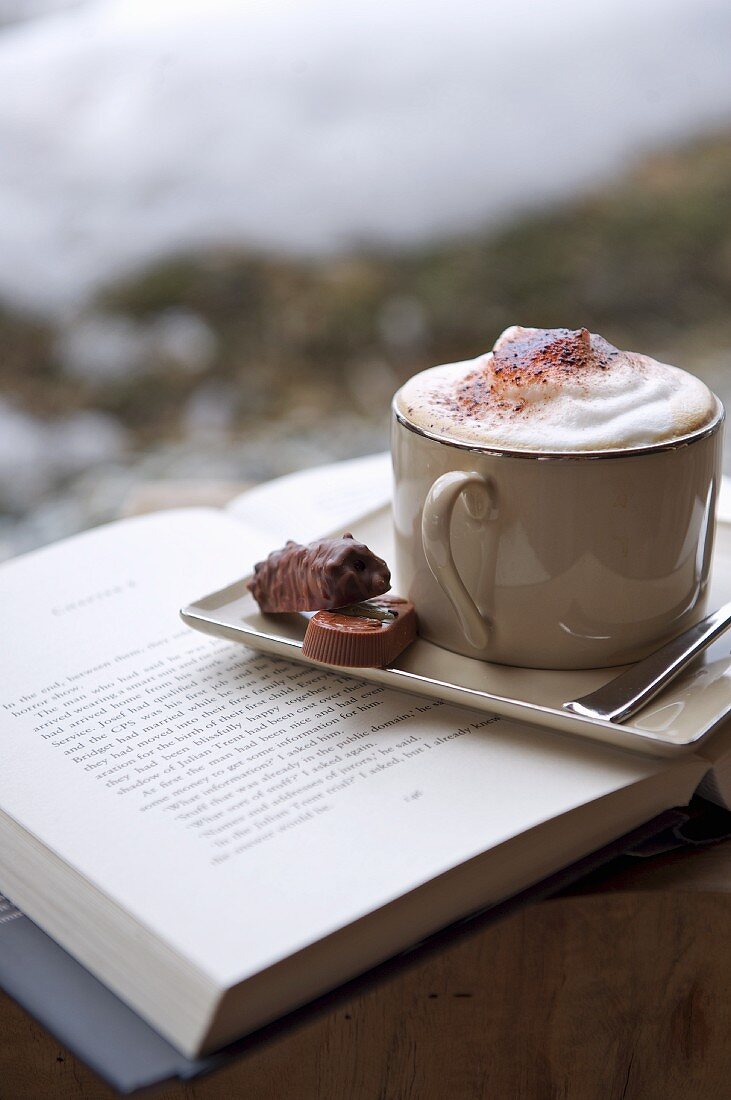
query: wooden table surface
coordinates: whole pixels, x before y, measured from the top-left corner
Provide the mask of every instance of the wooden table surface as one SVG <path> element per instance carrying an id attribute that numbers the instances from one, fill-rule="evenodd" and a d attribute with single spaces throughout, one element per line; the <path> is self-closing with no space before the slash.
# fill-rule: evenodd
<path id="1" fill-rule="evenodd" d="M 530 906 L 452 944 L 413 969 L 393 977 L 214 1074 L 187 1085 L 169 1084 L 144 1093 L 163 1100 L 444 1100 L 553 1100 L 728 1100 L 731 1087 L 731 841 L 705 849 L 678 851 L 591 878 L 561 896 Z M 106 1100 L 115 1094 L 6 997 L 0 995 L 0 1100 Z"/>

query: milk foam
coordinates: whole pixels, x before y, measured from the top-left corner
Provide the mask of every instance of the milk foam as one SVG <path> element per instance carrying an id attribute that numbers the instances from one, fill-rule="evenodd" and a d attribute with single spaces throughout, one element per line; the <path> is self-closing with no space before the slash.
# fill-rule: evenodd
<path id="1" fill-rule="evenodd" d="M 503 333 L 492 351 L 473 360 L 434 367 L 413 377 L 399 391 L 394 402 L 399 413 L 415 426 L 440 437 L 479 446 L 519 450 L 559 452 L 632 448 L 676 439 L 709 424 L 716 412 L 716 398 L 701 380 L 683 370 L 636 353 L 616 350 L 601 337 L 586 330 L 541 330 L 514 326 Z"/>

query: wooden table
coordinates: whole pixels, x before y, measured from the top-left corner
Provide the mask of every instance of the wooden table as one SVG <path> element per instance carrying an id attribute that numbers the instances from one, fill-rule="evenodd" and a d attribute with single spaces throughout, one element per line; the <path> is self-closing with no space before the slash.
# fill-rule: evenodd
<path id="1" fill-rule="evenodd" d="M 731 841 L 705 849 L 679 851 L 647 861 L 625 861 L 554 899 L 537 903 L 457 941 L 408 972 L 393 977 L 210 1076 L 189 1084 L 166 1085 L 150 1093 L 161 1100 L 476 1100 L 615 1100 L 727 1100 L 731 1087 Z M 6 997 L 0 995 L 0 1100 L 105 1100 L 115 1094 Z"/>

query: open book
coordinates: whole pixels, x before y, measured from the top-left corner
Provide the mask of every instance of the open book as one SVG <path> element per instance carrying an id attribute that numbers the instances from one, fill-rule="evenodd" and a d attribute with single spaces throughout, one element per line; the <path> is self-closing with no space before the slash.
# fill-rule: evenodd
<path id="1" fill-rule="evenodd" d="M 0 703 L 0 890 L 188 1056 L 218 1048 L 394 954 L 458 918 L 507 897 L 690 797 L 702 781 L 722 803 L 729 795 L 731 747 L 722 731 L 701 754 L 669 762 L 636 756 L 364 684 L 336 671 L 294 665 L 190 632 L 178 619 L 179 606 L 246 573 L 253 562 L 282 540 L 272 516 L 295 526 L 284 534 L 306 537 L 302 482 L 271 489 L 276 509 L 253 497 L 262 519 L 254 526 L 243 502 L 229 515 L 198 508 L 121 521 L 11 562 L 0 570 L 4 638 Z M 338 472 L 308 481 L 308 500 L 325 506 Z"/>

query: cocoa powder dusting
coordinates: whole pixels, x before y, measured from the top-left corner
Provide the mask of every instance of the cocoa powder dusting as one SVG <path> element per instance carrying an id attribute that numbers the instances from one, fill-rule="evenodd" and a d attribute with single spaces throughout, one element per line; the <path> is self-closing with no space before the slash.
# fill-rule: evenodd
<path id="1" fill-rule="evenodd" d="M 521 390 L 570 380 L 576 382 L 589 370 L 606 370 L 612 359 L 620 353 L 600 336 L 592 336 L 587 329 L 531 329 L 517 328 L 514 333 L 499 340 L 488 362 L 465 377 L 453 395 L 443 394 L 439 402 L 460 423 L 479 415 L 488 408 L 493 413 L 513 416 L 526 408 L 528 403 L 521 395 Z"/>

